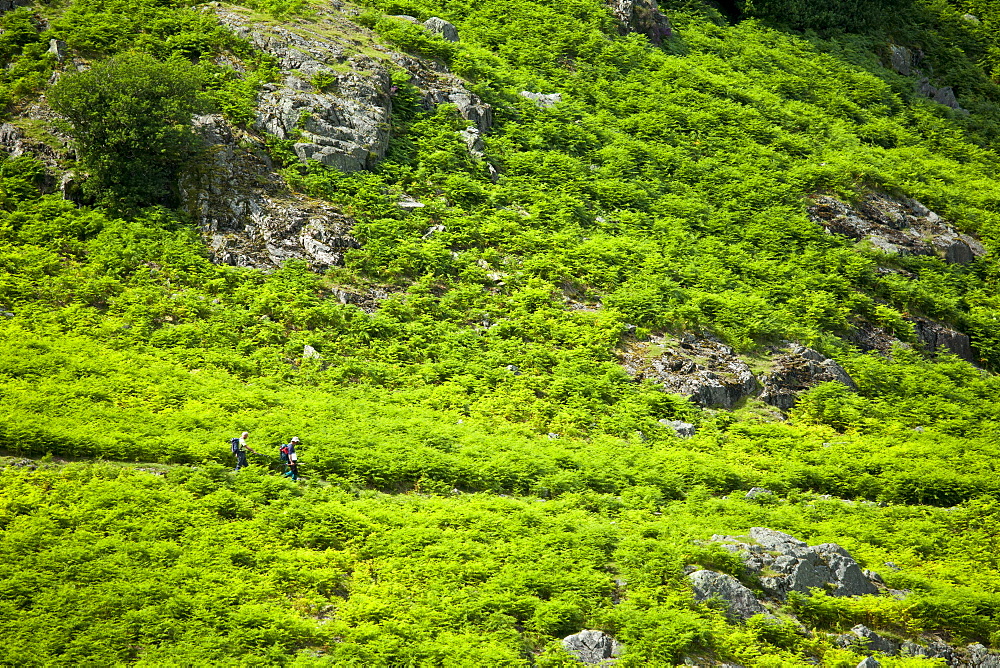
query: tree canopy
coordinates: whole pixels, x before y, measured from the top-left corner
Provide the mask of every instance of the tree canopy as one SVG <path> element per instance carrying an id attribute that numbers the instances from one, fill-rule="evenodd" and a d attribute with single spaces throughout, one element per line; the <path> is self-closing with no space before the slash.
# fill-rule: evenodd
<path id="1" fill-rule="evenodd" d="M 191 126 L 192 115 L 203 106 L 200 70 L 184 61 L 159 62 L 148 54 L 127 52 L 99 63 L 89 70 L 65 76 L 54 85 L 48 95 L 51 106 L 72 124 L 82 165 L 91 176 L 85 187 L 91 193 L 125 208 L 154 203 L 169 203 L 174 198 L 175 182 L 178 169 L 195 151 L 198 142 Z"/>

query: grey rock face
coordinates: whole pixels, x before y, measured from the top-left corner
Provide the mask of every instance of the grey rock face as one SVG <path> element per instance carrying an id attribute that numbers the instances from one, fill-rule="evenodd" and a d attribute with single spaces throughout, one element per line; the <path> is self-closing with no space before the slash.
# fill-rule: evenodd
<path id="1" fill-rule="evenodd" d="M 676 435 L 682 438 L 687 438 L 692 436 L 696 433 L 697 429 L 695 425 L 678 420 L 670 420 L 662 419 L 658 422 L 669 429 L 673 430 Z"/>
<path id="2" fill-rule="evenodd" d="M 807 208 L 810 218 L 831 233 L 841 234 L 853 239 L 866 241 L 885 253 L 903 255 L 937 255 L 948 262 L 964 264 L 986 254 L 986 248 L 974 237 L 957 231 L 938 215 L 916 200 L 892 198 L 884 193 L 868 193 L 860 204 L 851 205 L 826 195 L 813 196 L 813 205 Z"/>
<path id="3" fill-rule="evenodd" d="M 254 129 L 285 139 L 295 138 L 294 152 L 303 161 L 314 160 L 346 172 L 370 168 L 383 157 L 388 146 L 393 94 L 390 63 L 408 71 L 427 108 L 447 103 L 454 104 L 463 118 L 472 121 L 482 134 L 492 126 L 492 109 L 464 87 L 461 80 L 445 71 L 441 65 L 386 49 L 383 59 L 360 53 L 349 39 L 335 37 L 339 34 L 369 34 L 339 14 L 320 13 L 316 23 L 284 26 L 257 23 L 241 10 L 219 7 L 213 9 L 222 23 L 257 48 L 275 57 L 282 71 L 281 82 L 264 86 L 257 99 Z M 428 23 L 450 34 L 447 21 L 431 19 Z"/>
<path id="4" fill-rule="evenodd" d="M 646 35 L 653 44 L 660 45 L 664 39 L 671 37 L 672 29 L 669 19 L 661 12 L 656 0 L 607 0 L 609 5 L 618 21 L 620 34 L 637 33 Z"/>
<path id="5" fill-rule="evenodd" d="M 870 652 L 879 652 L 888 655 L 896 655 L 900 650 L 900 644 L 881 636 L 865 626 L 859 624 L 852 628 L 850 632 L 837 637 L 834 643 L 841 647 L 851 647 Z"/>
<path id="6" fill-rule="evenodd" d="M 360 246 L 351 235 L 352 221 L 328 205 L 290 192 L 273 168 L 258 138 L 235 128 L 220 116 L 211 115 L 195 118 L 194 124 L 208 146 L 201 168 L 185 174 L 181 180 L 182 206 L 197 222 L 215 262 L 225 264 L 273 269 L 290 259 L 304 259 L 317 269 L 342 264 L 344 251 Z"/>
<path id="7" fill-rule="evenodd" d="M 451 42 L 455 42 L 459 41 L 459 34 L 457 29 L 454 25 L 447 21 L 438 17 L 432 17 L 423 23 L 424 26 L 429 32 L 440 35 L 445 40 Z"/>
<path id="8" fill-rule="evenodd" d="M 698 570 L 688 576 L 692 584 L 696 601 L 702 601 L 715 597 L 722 598 L 727 604 L 727 616 L 736 621 L 744 621 L 758 614 L 768 614 L 766 608 L 756 598 L 753 593 L 732 576 L 722 573 L 706 570 Z"/>
<path id="9" fill-rule="evenodd" d="M 596 630 L 584 630 L 562 639 L 562 646 L 571 654 L 585 664 L 599 664 L 603 662 L 612 663 L 606 660 L 612 659 L 620 654 L 621 646 L 614 638 L 604 632 Z"/>
<path id="10" fill-rule="evenodd" d="M 60 171 L 62 156 L 60 151 L 53 147 L 29 137 L 22 129 L 11 123 L 1 123 L 0 128 L 0 151 L 5 152 L 12 158 L 28 155 L 36 158 L 42 162 L 52 171 Z M 56 138 L 68 145 L 71 138 L 60 134 L 52 128 L 46 129 Z"/>
<path id="11" fill-rule="evenodd" d="M 343 171 L 353 171 L 371 167 L 383 156 L 388 145 L 388 131 L 391 113 L 391 78 L 387 69 L 375 59 L 358 54 L 350 54 L 342 43 L 314 34 L 306 34 L 281 26 L 255 23 L 238 11 L 219 8 L 215 11 L 222 23 L 256 47 L 276 58 L 283 75 L 280 83 L 265 85 L 257 98 L 255 128 L 284 140 L 300 134 L 293 150 L 302 161 L 315 160 Z M 322 90 L 313 85 L 321 78 L 329 82 Z"/>
<path id="12" fill-rule="evenodd" d="M 561 94 L 559 93 L 548 94 L 536 93 L 528 91 L 521 91 L 519 95 L 534 102 L 540 109 L 551 108 L 561 101 Z"/>
<path id="13" fill-rule="evenodd" d="M 954 668 L 1000 668 L 1000 655 L 989 652 L 986 647 L 978 643 L 970 644 L 963 652 L 954 652 L 950 660 L 950 665 Z"/>
<path id="14" fill-rule="evenodd" d="M 880 668 L 881 663 L 872 657 L 867 657 L 858 664 L 857 668 Z"/>
<path id="15" fill-rule="evenodd" d="M 786 353 L 774 359 L 774 369 L 769 373 L 760 375 L 762 391 L 760 396 L 762 400 L 782 410 L 788 410 L 794 405 L 801 392 L 824 382 L 837 381 L 852 389 L 856 389 L 856 385 L 843 368 L 834 361 L 809 348 L 796 344 L 791 344 Z"/>
<path id="16" fill-rule="evenodd" d="M 751 543 L 733 537 L 713 536 L 712 541 L 727 543 L 724 548 L 740 555 L 749 572 L 757 574 L 768 573 L 760 576 L 761 587 L 770 595 L 783 601 L 791 590 L 807 594 L 814 587 L 825 588 L 834 596 L 855 596 L 878 593 L 878 588 L 865 577 L 860 567 L 847 551 L 835 544 L 823 544 L 812 546 L 785 533 L 762 527 L 755 527 L 750 530 Z"/>
<path id="17" fill-rule="evenodd" d="M 0 14 L 6 13 L 20 7 L 32 5 L 31 0 L 0 0 Z"/>
<path id="18" fill-rule="evenodd" d="M 920 645 L 911 641 L 904 641 L 900 647 L 900 654 L 904 656 L 923 656 L 931 658 L 941 658 L 947 661 L 950 666 L 955 655 L 954 649 L 950 646 L 942 642 L 937 641 L 933 642 L 926 646 Z"/>
<path id="19" fill-rule="evenodd" d="M 914 327 L 918 338 L 926 350 L 934 352 L 942 347 L 969 362 L 977 363 L 977 357 L 972 349 L 970 337 L 963 333 L 936 322 L 923 318 L 913 318 Z"/>
<path id="20" fill-rule="evenodd" d="M 731 348 L 713 341 L 688 336 L 671 346 L 663 337 L 652 337 L 649 342 L 636 343 L 633 347 L 622 354 L 624 367 L 633 377 L 650 379 L 663 387 L 665 391 L 687 396 L 700 405 L 730 408 L 742 398 L 753 395 L 758 389 L 757 380 L 749 366 L 737 356 Z M 650 351 L 658 351 L 656 355 L 650 356 Z"/>

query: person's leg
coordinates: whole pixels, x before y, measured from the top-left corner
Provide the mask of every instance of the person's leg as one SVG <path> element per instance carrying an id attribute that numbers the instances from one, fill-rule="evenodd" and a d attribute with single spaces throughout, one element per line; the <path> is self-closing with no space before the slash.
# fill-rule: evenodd
<path id="1" fill-rule="evenodd" d="M 239 451 L 237 454 L 237 462 L 236 471 L 237 471 L 248 466 L 246 455 L 245 451 Z"/>

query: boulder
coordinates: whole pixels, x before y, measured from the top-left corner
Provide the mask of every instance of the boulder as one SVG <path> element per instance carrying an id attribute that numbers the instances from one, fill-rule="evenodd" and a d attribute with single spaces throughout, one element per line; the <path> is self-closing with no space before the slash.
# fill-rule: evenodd
<path id="1" fill-rule="evenodd" d="M 656 0 L 606 0 L 617 20 L 620 34 L 636 33 L 645 35 L 653 44 L 659 45 L 666 39 L 672 37 L 672 29 L 670 21 L 661 11 Z"/>
<path id="2" fill-rule="evenodd" d="M 561 101 L 561 93 L 556 93 L 548 94 L 536 93 L 528 91 L 522 91 L 518 94 L 524 98 L 533 101 L 538 108 L 542 109 L 551 108 Z"/>
<path id="3" fill-rule="evenodd" d="M 594 630 L 584 630 L 569 636 L 562 640 L 563 647 L 578 660 L 586 664 L 600 664 L 616 657 L 620 654 L 621 646 L 614 638 L 602 631 Z"/>
<path id="4" fill-rule="evenodd" d="M 869 655 L 858 664 L 857 668 L 880 668 L 881 663 Z"/>
<path id="5" fill-rule="evenodd" d="M 835 640 L 836 645 L 846 648 L 850 647 L 866 652 L 877 652 L 888 655 L 897 655 L 900 650 L 900 644 L 879 635 L 864 625 L 859 624 L 852 628 L 849 633 L 838 636 Z"/>
<path id="6" fill-rule="evenodd" d="M 694 590 L 695 600 L 704 601 L 713 598 L 720 598 L 727 603 L 726 614 L 732 621 L 744 621 L 758 614 L 768 614 L 767 609 L 756 598 L 751 591 L 730 575 L 708 570 L 699 570 L 688 575 Z"/>
<path id="7" fill-rule="evenodd" d="M 772 491 L 768 489 L 759 487 L 754 487 L 745 494 L 744 498 L 747 500 L 751 500 L 763 496 L 768 497 L 772 497 L 774 496 Z"/>
<path id="8" fill-rule="evenodd" d="M 963 333 L 931 320 L 923 318 L 911 318 L 918 339 L 926 350 L 933 353 L 943 348 L 965 360 L 974 363 L 978 361 L 976 355 L 972 350 L 970 337 Z"/>
<path id="9" fill-rule="evenodd" d="M 436 16 L 429 19 L 423 23 L 424 27 L 430 32 L 441 36 L 445 41 L 454 42 L 459 41 L 459 36 L 457 28 L 449 22 Z"/>
<path id="10" fill-rule="evenodd" d="M 679 437 L 683 438 L 687 438 L 692 436 L 696 433 L 697 429 L 695 425 L 678 420 L 672 420 L 660 419 L 659 423 L 671 430 Z"/>
<path id="11" fill-rule="evenodd" d="M 750 531 L 750 542 L 743 539 L 725 536 L 713 536 L 712 541 L 724 543 L 723 548 L 740 555 L 749 573 L 758 575 L 762 587 L 767 594 L 783 601 L 791 590 L 807 594 L 812 587 L 825 589 L 835 596 L 854 596 L 876 594 L 880 591 L 864 574 L 858 564 L 845 549 L 838 545 L 830 543 L 810 546 L 788 534 L 764 527 L 753 527 Z"/>

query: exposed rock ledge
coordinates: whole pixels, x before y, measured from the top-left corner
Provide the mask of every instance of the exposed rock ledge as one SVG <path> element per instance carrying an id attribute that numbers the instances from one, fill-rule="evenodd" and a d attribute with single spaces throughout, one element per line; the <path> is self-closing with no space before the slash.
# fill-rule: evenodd
<path id="1" fill-rule="evenodd" d="M 345 250 L 360 246 L 351 234 L 352 221 L 328 204 L 291 192 L 277 173 L 265 149 L 264 135 L 296 140 L 293 147 L 300 161 L 314 160 L 346 172 L 373 167 L 387 151 L 394 90 L 389 69 L 394 65 L 406 69 L 427 108 L 450 102 L 471 123 L 472 145 L 492 126 L 492 110 L 441 65 L 386 49 L 373 41 L 365 50 L 358 43 L 375 37 L 336 11 L 320 10 L 310 21 L 278 25 L 254 21 L 245 10 L 216 3 L 207 6 L 222 23 L 260 50 L 274 57 L 281 69 L 279 82 L 265 85 L 257 97 L 254 120 L 247 129 L 238 128 L 217 115 L 195 118 L 195 126 L 208 145 L 208 156 L 199 168 L 181 177 L 182 206 L 199 225 L 215 262 L 271 269 L 293 258 L 305 259 L 318 270 L 342 263 Z M 234 59 L 219 61 L 242 72 L 243 64 Z"/>
<path id="2" fill-rule="evenodd" d="M 814 195 L 808 210 L 810 218 L 831 233 L 837 233 L 853 239 L 866 241 L 879 250 L 891 255 L 936 255 L 950 263 L 967 264 L 987 253 L 985 247 L 972 236 L 958 231 L 940 216 L 916 200 L 904 198 L 894 198 L 882 193 L 874 192 L 866 194 L 861 201 L 852 205 L 827 195 Z"/>
<path id="3" fill-rule="evenodd" d="M 181 182 L 183 208 L 197 221 L 214 261 L 224 264 L 262 268 L 275 268 L 292 258 L 305 259 L 317 270 L 342 263 L 344 250 L 360 245 L 350 234 L 352 222 L 329 205 L 290 192 L 280 176 L 276 174 L 259 138 L 235 128 L 218 115 L 196 117 L 195 126 L 209 145 L 207 158 L 198 169 L 183 175 Z"/>
<path id="4" fill-rule="evenodd" d="M 675 342 L 662 337 L 653 337 L 647 342 L 630 342 L 620 354 L 623 366 L 635 378 L 652 380 L 668 392 L 687 396 L 701 406 L 730 408 L 746 397 L 759 396 L 764 401 L 782 410 L 791 409 L 800 393 L 823 382 L 837 381 L 853 389 L 855 385 L 846 372 L 834 361 L 809 348 L 796 344 L 772 348 L 769 369 L 758 374 L 728 346 L 713 340 L 687 335 Z"/>

